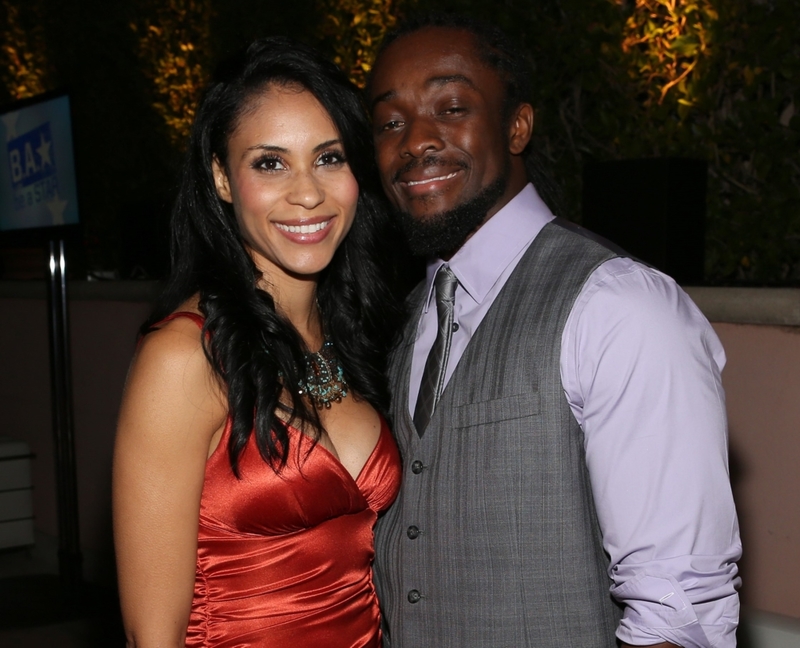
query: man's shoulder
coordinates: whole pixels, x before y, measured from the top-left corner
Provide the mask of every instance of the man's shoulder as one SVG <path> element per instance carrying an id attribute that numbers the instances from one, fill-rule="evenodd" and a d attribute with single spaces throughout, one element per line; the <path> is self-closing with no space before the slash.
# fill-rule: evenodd
<path id="1" fill-rule="evenodd" d="M 630 256 L 623 249 L 611 242 L 576 224 L 561 218 L 555 218 L 544 226 L 520 260 L 515 272 L 519 276 L 533 276 L 538 279 L 549 278 L 558 282 L 575 282 L 579 285 L 589 277 L 596 268 L 611 259 Z"/>
<path id="2" fill-rule="evenodd" d="M 561 234 L 576 243 L 582 243 L 588 247 L 603 249 L 614 255 L 628 257 L 632 255 L 612 241 L 571 221 L 560 217 L 556 217 L 545 227 Z"/>
<path id="3" fill-rule="evenodd" d="M 697 333 L 704 339 L 712 338 L 712 330 L 706 318 L 690 298 L 674 279 L 652 267 L 627 257 L 617 257 L 599 265 L 586 281 L 573 307 L 571 318 L 577 328 L 584 327 L 599 334 L 604 331 L 625 337 L 630 344 L 650 340 L 657 344 L 662 344 L 668 339 L 680 340 Z"/>

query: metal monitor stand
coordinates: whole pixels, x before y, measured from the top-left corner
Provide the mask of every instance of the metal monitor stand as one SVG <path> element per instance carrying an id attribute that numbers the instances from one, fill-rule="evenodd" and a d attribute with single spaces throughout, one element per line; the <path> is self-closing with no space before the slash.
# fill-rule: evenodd
<path id="1" fill-rule="evenodd" d="M 73 418 L 73 400 L 69 329 L 68 324 L 65 247 L 63 239 L 49 241 L 49 271 L 48 298 L 50 345 L 52 414 L 54 438 L 59 545 L 59 571 L 63 592 L 66 598 L 75 602 L 82 583 L 82 559 L 80 547 L 75 446 Z"/>

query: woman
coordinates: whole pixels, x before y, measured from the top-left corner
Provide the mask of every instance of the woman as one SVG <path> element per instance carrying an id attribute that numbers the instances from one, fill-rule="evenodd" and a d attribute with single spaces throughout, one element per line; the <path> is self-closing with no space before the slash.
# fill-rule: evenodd
<path id="1" fill-rule="evenodd" d="M 388 401 L 384 365 L 398 313 L 385 279 L 380 233 L 385 217 L 377 197 L 368 127 L 356 94 L 341 72 L 308 48 L 280 37 L 257 41 L 213 82 L 198 110 L 173 219 L 173 271 L 159 306 L 146 325 L 128 379 L 120 416 L 114 463 L 114 522 L 122 609 L 129 646 L 380 646 L 379 612 L 371 577 L 372 529 L 379 511 L 389 506 L 399 487 L 399 455 L 382 416 Z"/>

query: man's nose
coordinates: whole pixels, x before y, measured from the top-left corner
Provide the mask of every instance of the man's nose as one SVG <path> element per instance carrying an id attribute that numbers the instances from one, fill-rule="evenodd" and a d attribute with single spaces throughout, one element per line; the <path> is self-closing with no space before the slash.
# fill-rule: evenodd
<path id="1" fill-rule="evenodd" d="M 444 146 L 444 141 L 441 137 L 438 127 L 434 124 L 432 120 L 425 118 L 411 120 L 408 122 L 405 129 L 401 152 L 401 157 L 422 157 L 428 153 L 442 150 Z"/>
<path id="2" fill-rule="evenodd" d="M 325 199 L 325 192 L 318 178 L 315 177 L 313 170 L 298 172 L 293 178 L 287 196 L 287 200 L 290 204 L 297 205 L 309 210 L 314 208 L 321 204 Z"/>

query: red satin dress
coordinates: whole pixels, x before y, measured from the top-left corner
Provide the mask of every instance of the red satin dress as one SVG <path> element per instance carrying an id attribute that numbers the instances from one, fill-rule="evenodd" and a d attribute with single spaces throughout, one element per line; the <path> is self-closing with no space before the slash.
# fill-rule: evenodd
<path id="1" fill-rule="evenodd" d="M 378 441 L 356 480 L 329 451 L 298 430 L 291 429 L 289 462 L 278 475 L 261 459 L 252 435 L 239 460 L 241 480 L 232 475 L 228 453 L 229 421 L 216 449 L 207 462 L 201 500 L 195 590 L 186 643 L 189 648 L 248 648 L 253 647 L 326 648 L 381 647 L 380 614 L 372 577 L 373 529 L 378 513 L 388 508 L 397 495 L 401 477 L 400 454 L 384 419 Z"/>

